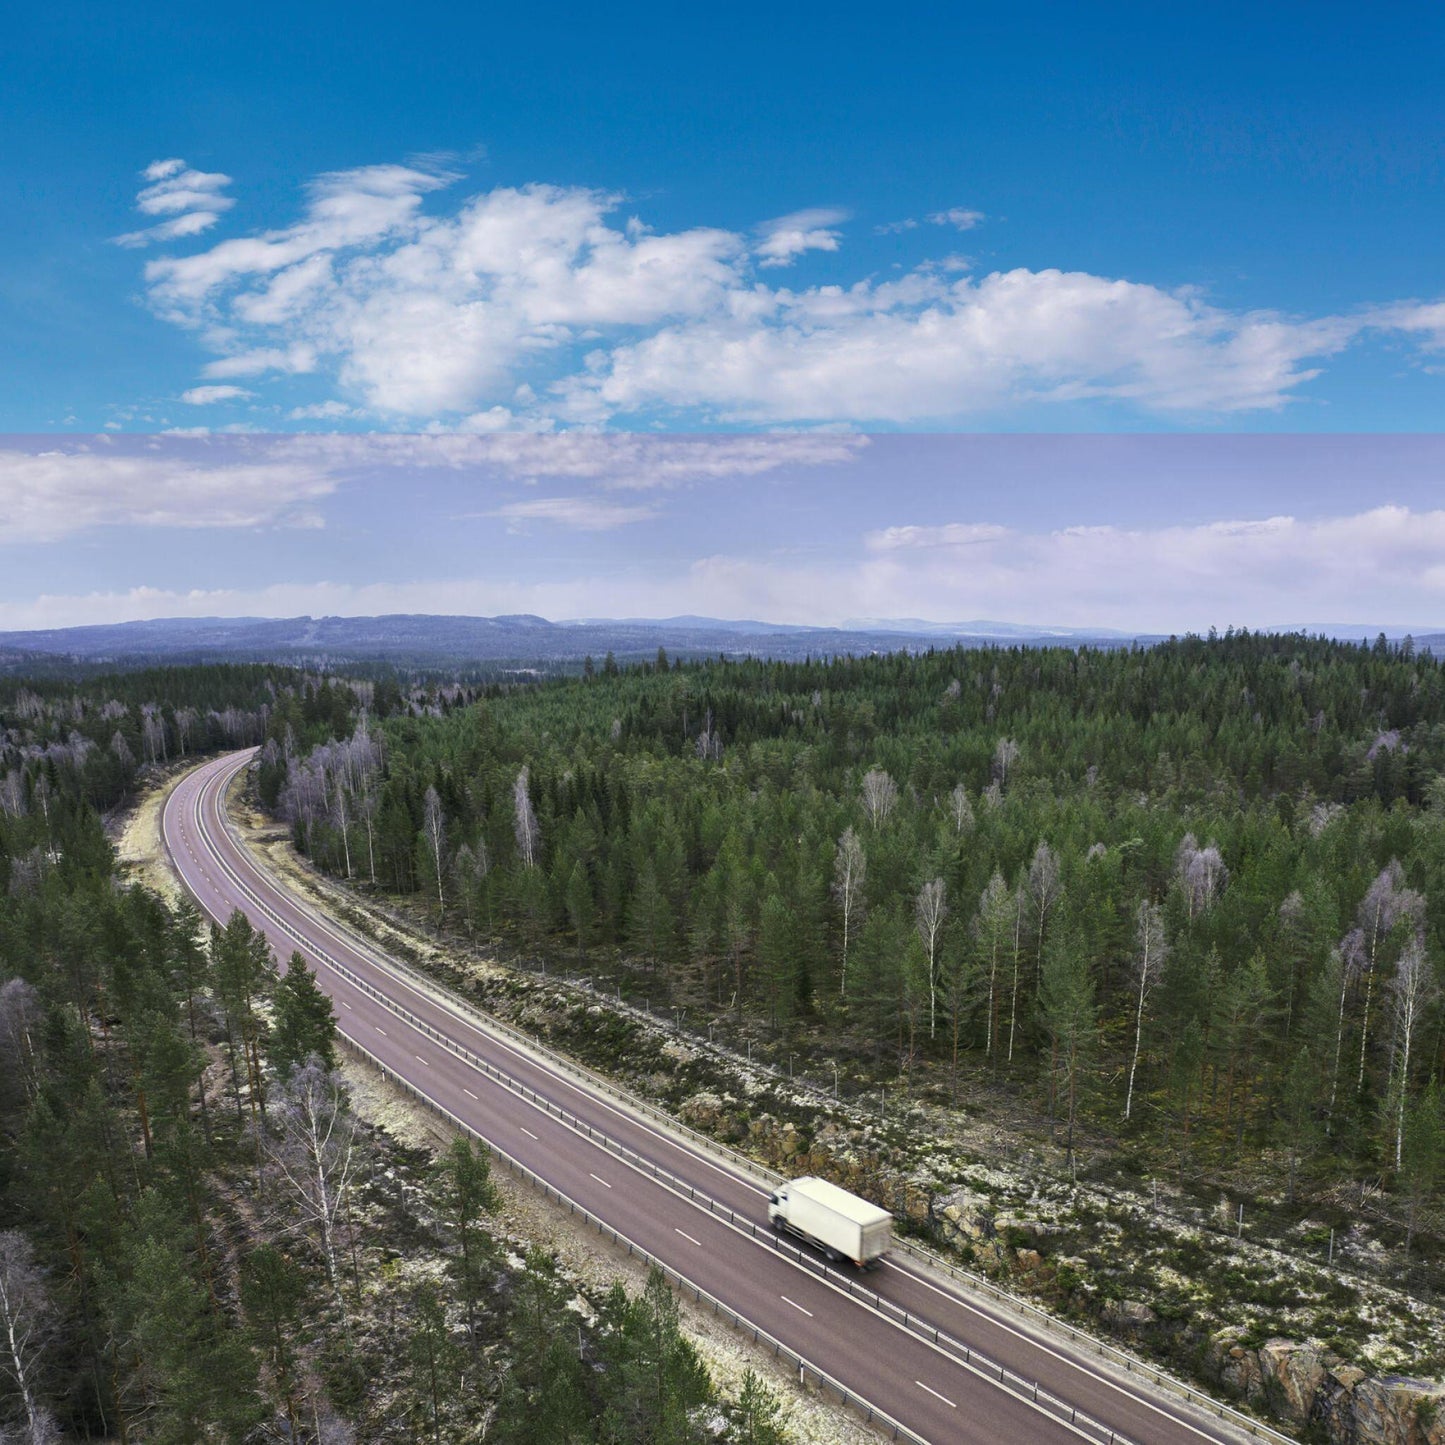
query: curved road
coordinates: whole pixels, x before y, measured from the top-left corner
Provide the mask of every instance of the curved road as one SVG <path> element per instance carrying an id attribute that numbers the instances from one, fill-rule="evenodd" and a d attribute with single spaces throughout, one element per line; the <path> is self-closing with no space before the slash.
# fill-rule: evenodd
<path id="1" fill-rule="evenodd" d="M 206 763 L 181 779 L 166 802 L 161 825 L 166 848 L 182 881 L 208 915 L 223 923 L 237 907 L 266 935 L 280 958 L 301 951 L 334 1001 L 341 1033 L 479 1135 L 929 1444 L 1027 1441 L 1031 1445 L 1110 1439 L 1142 1445 L 1194 1445 L 1243 1439 L 1243 1434 L 1021 1320 L 1013 1312 L 897 1255 L 863 1278 L 833 1271 L 776 1241 L 766 1227 L 766 1186 L 723 1158 L 710 1154 L 518 1041 L 388 960 L 379 950 L 307 907 L 240 845 L 224 821 L 224 793 L 255 753 L 250 749 Z M 1017 1379 L 1007 1389 L 987 1372 L 999 1365 L 1041 1388 L 1039 1405 Z"/>

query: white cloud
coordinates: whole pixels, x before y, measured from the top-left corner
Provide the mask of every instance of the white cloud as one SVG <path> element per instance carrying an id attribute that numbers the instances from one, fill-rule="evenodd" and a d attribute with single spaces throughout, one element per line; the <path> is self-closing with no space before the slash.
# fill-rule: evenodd
<path id="1" fill-rule="evenodd" d="M 709 319 L 663 329 L 642 340 L 620 346 L 566 387 L 579 415 L 634 413 L 655 408 L 702 409 L 729 423 L 844 420 L 910 423 L 983 415 L 1022 403 L 1103 398 L 1154 411 L 1221 414 L 1276 409 L 1317 370 L 1310 364 L 1343 349 L 1359 326 L 1336 318 L 1306 323 L 1268 314 L 1238 314 L 1211 307 L 1194 295 L 1080 273 L 1019 270 L 974 280 L 918 271 L 898 283 L 780 295 L 774 314 L 758 320 Z"/>
<path id="2" fill-rule="evenodd" d="M 182 402 L 189 405 L 210 405 L 226 401 L 253 397 L 254 393 L 237 385 L 222 384 L 197 386 L 184 391 L 179 398 Z"/>
<path id="3" fill-rule="evenodd" d="M 303 343 L 296 343 L 284 348 L 262 348 L 238 352 L 207 363 L 202 373 L 209 378 L 249 377 L 276 371 L 289 374 L 305 374 L 313 371 L 317 363 L 315 348 Z"/>
<path id="4" fill-rule="evenodd" d="M 874 233 L 880 235 L 904 233 L 918 228 L 920 223 L 916 218 L 905 218 L 898 221 L 880 224 L 874 227 Z"/>
<path id="5" fill-rule="evenodd" d="M 339 401 L 384 418 L 479 432 L 605 425 L 621 417 L 743 425 L 950 424 L 1031 407 L 1098 401 L 1131 413 L 1223 417 L 1281 409 L 1340 351 L 1371 330 L 1406 334 L 1428 349 L 1445 346 L 1445 303 L 1404 303 L 1341 316 L 1305 317 L 1218 307 L 1196 292 L 1086 273 L 1017 268 L 979 277 L 959 275 L 962 258 L 942 257 L 890 279 L 796 288 L 769 285 L 771 272 L 813 252 L 837 252 L 842 210 L 814 208 L 765 222 L 752 237 L 708 226 L 657 234 L 636 218 L 618 219 L 619 195 L 580 187 L 503 187 L 466 196 L 446 216 L 431 213 L 429 199 L 458 179 L 438 163 L 381 165 L 323 175 L 308 188 L 301 216 L 291 225 L 152 260 L 145 269 L 148 298 L 158 314 L 193 331 L 214 354 L 203 373 L 214 382 L 277 373 L 319 373 L 336 379 Z M 223 182 L 168 159 L 152 168 L 150 205 L 199 204 Z M 926 218 L 934 225 L 964 232 L 981 222 L 981 212 L 952 206 Z M 880 229 L 895 232 L 921 224 L 907 219 Z"/>
<path id="6" fill-rule="evenodd" d="M 849 217 L 849 212 L 834 208 L 813 208 L 802 210 L 764 223 L 758 228 L 760 239 L 753 253 L 761 258 L 760 265 L 765 268 L 790 265 L 798 256 L 810 251 L 837 252 L 841 234 L 834 228 Z"/>
<path id="7" fill-rule="evenodd" d="M 314 524 L 314 514 L 305 505 L 331 494 L 338 482 L 324 470 L 299 460 L 253 459 L 241 452 L 213 459 L 205 454 L 157 444 L 156 450 L 138 455 L 84 447 L 38 452 L 0 451 L 0 545 L 56 541 L 93 528 L 121 526 L 195 528 Z"/>
<path id="8" fill-rule="evenodd" d="M 853 616 L 918 617 L 951 623 L 992 616 L 1031 625 L 1098 626 L 1137 631 L 1203 631 L 1209 627 L 1286 625 L 1335 618 L 1346 598 L 1352 615 L 1376 624 L 1420 626 L 1445 620 L 1445 510 L 1417 511 L 1390 505 L 1355 514 L 1305 520 L 1286 516 L 1154 528 L 1068 527 L 1033 532 L 974 523 L 893 528 L 868 535 L 856 555 L 817 562 L 710 555 L 671 569 L 654 565 L 623 573 L 569 568 L 567 575 L 523 581 L 494 574 L 388 583 L 288 582 L 266 587 L 185 592 L 156 588 L 0 603 L 0 628 L 46 627 L 163 616 L 246 615 L 373 615 L 395 612 L 482 614 L 530 611 L 547 617 L 708 615 L 758 617 L 779 622 L 836 625 Z"/>
<path id="9" fill-rule="evenodd" d="M 200 171 L 189 167 L 179 158 L 154 161 L 143 170 L 142 177 L 149 182 L 137 195 L 136 209 L 146 216 L 163 216 L 169 218 L 149 227 L 115 237 L 115 243 L 127 247 L 140 247 L 158 242 L 195 236 L 212 227 L 224 212 L 234 206 L 234 199 L 224 194 L 232 178 L 222 173 Z"/>
<path id="10" fill-rule="evenodd" d="M 911 549 L 960 548 L 996 541 L 1008 535 L 1007 529 L 997 525 L 980 523 L 953 523 L 940 526 L 925 526 L 908 525 L 891 527 L 868 535 L 864 543 L 870 550 L 887 552 Z"/>
<path id="11" fill-rule="evenodd" d="M 440 468 L 489 472 L 517 481 L 558 480 L 592 483 L 604 492 L 642 491 L 760 476 L 788 469 L 838 465 L 854 459 L 871 444 L 866 436 L 834 433 L 692 436 L 577 431 L 548 435 L 511 431 L 488 434 L 313 434 L 268 438 L 265 444 L 268 457 L 337 469 L 390 467 L 410 469 Z"/>
<path id="12" fill-rule="evenodd" d="M 489 513 L 515 524 L 537 521 L 585 531 L 604 531 L 655 517 L 657 506 L 618 502 L 617 492 L 663 490 L 848 462 L 870 444 L 865 437 L 827 434 L 686 437 L 572 432 L 550 437 L 514 432 L 489 435 L 312 434 L 214 436 L 203 426 L 148 439 L 141 450 L 116 451 L 112 437 L 42 451 L 0 450 L 0 544 L 53 542 L 98 527 L 194 528 L 317 527 L 323 523 L 314 506 L 353 478 L 382 473 L 406 489 L 424 482 L 428 472 L 464 473 L 482 501 L 500 503 Z M 508 489 L 544 481 L 580 485 L 593 495 L 504 500 Z M 298 419 L 334 419 L 333 403 L 297 409 Z"/>
<path id="13" fill-rule="evenodd" d="M 985 218 L 984 213 L 976 210 L 960 207 L 954 207 L 932 213 L 927 217 L 930 224 L 948 226 L 960 231 L 975 229 Z"/>
<path id="14" fill-rule="evenodd" d="M 549 497 L 505 504 L 489 514 L 518 525 L 531 521 L 551 522 L 569 529 L 590 532 L 610 531 L 623 526 L 655 519 L 658 515 L 657 509 L 646 506 L 624 505 L 603 499 L 583 497 Z"/>
<path id="15" fill-rule="evenodd" d="M 1308 519 L 1287 516 L 1225 519 L 1199 525 L 1157 527 L 1075 526 L 1034 533 L 977 523 L 888 528 L 868 535 L 857 579 L 863 612 L 889 605 L 895 614 L 951 619 L 990 616 L 1040 623 L 1118 626 L 1143 630 L 1203 630 L 1212 625 L 1284 625 L 1335 618 L 1344 610 L 1365 620 L 1417 625 L 1445 617 L 1445 510 L 1423 511 L 1384 505 L 1359 514 Z"/>
<path id="16" fill-rule="evenodd" d="M 359 416 L 358 410 L 340 401 L 330 400 L 323 402 L 292 408 L 288 414 L 290 420 L 337 420 Z"/>

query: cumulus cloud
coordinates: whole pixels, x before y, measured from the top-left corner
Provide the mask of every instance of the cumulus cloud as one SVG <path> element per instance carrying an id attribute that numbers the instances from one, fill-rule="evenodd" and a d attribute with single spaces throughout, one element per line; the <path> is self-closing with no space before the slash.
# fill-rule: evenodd
<path id="1" fill-rule="evenodd" d="M 187 405 L 211 405 L 221 402 L 253 397 L 254 393 L 237 385 L 221 384 L 193 387 L 181 393 L 180 400 Z"/>
<path id="2" fill-rule="evenodd" d="M 0 545 L 51 542 L 100 527 L 247 528 L 269 525 L 317 525 L 311 504 L 333 492 L 338 479 L 305 460 L 257 457 L 240 450 L 215 456 L 158 442 L 153 450 L 122 454 L 103 446 L 81 446 L 34 452 L 0 448 Z"/>
<path id="3" fill-rule="evenodd" d="M 154 161 L 143 170 L 142 176 L 148 183 L 136 196 L 136 209 L 146 216 L 167 218 L 145 228 L 114 237 L 115 244 L 134 248 L 171 240 L 193 237 L 212 227 L 223 213 L 234 205 L 234 199 L 223 193 L 232 182 L 228 174 L 203 172 L 192 168 L 178 157 Z"/>
<path id="4" fill-rule="evenodd" d="M 293 224 L 150 260 L 145 269 L 147 296 L 157 314 L 193 331 L 212 356 L 203 369 L 208 381 L 307 373 L 334 378 L 340 401 L 385 419 L 485 433 L 643 418 L 687 425 L 951 424 L 1032 407 L 1097 401 L 1129 413 L 1225 417 L 1284 408 L 1332 357 L 1370 331 L 1398 333 L 1431 350 L 1445 345 L 1445 303 L 1405 303 L 1322 318 L 1230 309 L 1191 291 L 1089 273 L 1019 268 L 962 276 L 957 258 L 943 257 L 883 280 L 864 277 L 847 286 L 771 285 L 774 270 L 839 248 L 843 210 L 814 208 L 764 222 L 751 235 L 705 226 L 659 234 L 605 190 L 535 184 L 467 194 L 438 213 L 459 176 L 438 160 L 331 172 L 311 183 Z M 148 206 L 191 205 L 168 219 L 195 214 L 223 180 L 165 160 L 147 186 Z M 926 217 L 933 226 L 966 232 L 983 220 L 980 211 L 953 206 Z M 910 218 L 880 229 L 897 232 L 923 224 Z"/>
<path id="5" fill-rule="evenodd" d="M 758 228 L 760 238 L 755 248 L 761 267 L 768 268 L 789 265 L 799 256 L 809 251 L 837 252 L 842 237 L 835 227 L 848 218 L 848 212 L 834 208 L 814 208 L 802 210 L 764 223 Z"/>
<path id="6" fill-rule="evenodd" d="M 841 420 L 923 422 L 989 414 L 1017 404 L 1103 398 L 1151 411 L 1226 414 L 1275 409 L 1318 371 L 1314 363 L 1343 349 L 1358 328 L 1347 320 L 1296 321 L 1273 314 L 1225 312 L 1193 295 L 1081 273 L 1019 270 L 973 279 L 917 272 L 903 283 L 827 288 L 780 297 L 767 318 L 713 319 L 666 327 L 641 340 L 621 345 L 566 387 L 578 415 L 633 413 L 651 408 L 705 409 L 727 423 Z"/>

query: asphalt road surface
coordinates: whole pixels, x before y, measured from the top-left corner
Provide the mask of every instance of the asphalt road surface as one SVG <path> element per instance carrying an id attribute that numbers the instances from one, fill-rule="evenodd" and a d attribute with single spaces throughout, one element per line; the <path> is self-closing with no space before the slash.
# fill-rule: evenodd
<path id="1" fill-rule="evenodd" d="M 1239 1430 L 1028 1323 L 1021 1315 L 897 1253 L 863 1276 L 845 1267 L 827 1271 L 804 1251 L 778 1243 L 766 1226 L 766 1184 L 562 1067 L 389 962 L 382 952 L 302 902 L 240 845 L 224 822 L 224 791 L 254 754 L 248 750 L 211 761 L 182 778 L 165 805 L 162 829 L 167 850 L 185 885 L 208 915 L 222 923 L 239 907 L 265 933 L 280 959 L 299 949 L 334 1002 L 341 1032 L 420 1093 L 691 1282 L 931 1445 L 1071 1442 L 1114 1438 L 1140 1445 L 1194 1445 L 1245 1438 Z M 1007 1388 L 996 1379 L 998 1365 L 1009 1371 Z M 1039 1404 L 1021 1381 L 1039 1385 Z"/>

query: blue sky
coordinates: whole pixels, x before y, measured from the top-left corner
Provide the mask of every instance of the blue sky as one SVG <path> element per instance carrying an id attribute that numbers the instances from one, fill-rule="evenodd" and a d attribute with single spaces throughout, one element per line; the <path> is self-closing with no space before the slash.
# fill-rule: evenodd
<path id="1" fill-rule="evenodd" d="M 891 7 L 886 15 L 831 6 L 731 7 L 726 15 L 664 8 L 365 6 L 157 6 L 13 7 L 0 80 L 9 222 L 0 236 L 0 346 L 7 361 L 0 427 L 13 431 L 244 425 L 263 428 L 582 424 L 679 429 L 843 423 L 875 428 L 1430 430 L 1439 411 L 1441 156 L 1441 12 L 1409 3 L 1372 17 L 1351 5 Z M 226 177 L 189 210 L 135 210 L 144 168 L 167 160 L 181 176 Z M 546 276 L 490 254 L 530 229 L 545 244 Z M 259 268 L 214 252 L 217 245 L 266 234 L 285 238 Z M 114 239 L 211 214 L 215 223 L 178 239 L 125 247 Z M 446 341 L 419 343 L 403 319 L 426 315 Z M 772 255 L 766 226 L 802 214 Z M 255 314 L 279 276 L 292 297 Z M 628 225 L 650 227 L 650 255 Z"/>
<path id="2" fill-rule="evenodd" d="M 1103 527 L 1155 550 L 1288 517 L 1298 530 L 1269 544 L 1314 557 L 1332 519 L 1408 517 L 1414 538 L 1431 537 L 1439 450 L 1390 435 L 1435 432 L 1445 393 L 1445 280 L 1441 273 L 1441 11 L 1408 3 L 1370 17 L 1353 5 L 890 7 L 886 14 L 807 5 L 678 13 L 676 7 L 225 6 L 12 8 L 0 65 L 0 176 L 9 207 L 0 246 L 0 621 L 99 620 L 116 609 L 210 610 L 366 610 L 392 599 L 566 614 L 702 610 L 833 621 L 860 612 L 1153 627 L 1300 620 L 1311 595 L 1226 586 L 1228 566 L 1265 568 L 1263 541 L 1198 559 L 1216 584 L 1142 597 L 1022 583 L 1072 575 L 1043 540 Z M 278 441 L 187 454 L 184 440 L 93 443 L 86 463 L 53 437 L 180 433 L 558 435 L 556 464 L 477 451 L 446 463 L 286 455 Z M 804 461 L 681 463 L 650 488 L 623 485 L 608 464 L 568 471 L 569 436 L 624 434 L 737 439 L 780 430 L 814 436 Z M 1429 555 L 1406 577 L 1354 569 L 1333 614 L 1445 621 Z M 1162 440 L 1144 452 L 1072 443 L 1075 433 Z M 830 458 L 822 433 L 874 435 Z M 983 547 L 985 595 L 960 581 Z M 177 528 L 205 531 L 205 548 L 177 548 Z M 629 451 L 625 467 L 651 475 L 655 460 Z"/>

